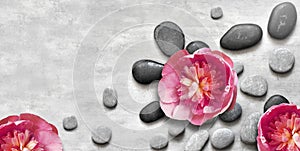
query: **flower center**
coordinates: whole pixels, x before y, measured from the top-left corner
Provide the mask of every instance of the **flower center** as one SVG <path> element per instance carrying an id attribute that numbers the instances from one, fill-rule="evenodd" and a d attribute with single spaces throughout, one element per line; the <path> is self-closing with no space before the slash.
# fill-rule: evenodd
<path id="1" fill-rule="evenodd" d="M 25 132 L 20 132 L 15 130 L 13 133 L 9 133 L 5 136 L 2 138 L 2 142 L 0 139 L 1 149 L 4 151 L 43 151 L 43 149 L 42 148 L 38 148 L 36 147 L 38 143 L 32 136 L 32 135 L 29 130 L 25 130 Z"/>
<path id="2" fill-rule="evenodd" d="M 300 122 L 300 118 L 298 114 L 294 113 L 285 113 L 287 114 L 282 114 L 277 117 L 275 117 L 273 122 L 271 124 L 270 122 L 269 131 L 267 135 L 270 140 L 270 145 L 276 147 L 276 150 L 280 150 L 299 151 L 300 149 Z"/>
<path id="3" fill-rule="evenodd" d="M 189 67 L 185 66 L 180 80 L 181 86 L 178 90 L 182 92 L 180 98 L 182 100 L 190 99 L 192 102 L 196 102 L 200 103 L 204 98 L 208 98 L 211 99 L 214 97 L 211 95 L 212 85 L 212 79 L 214 78 L 216 71 L 211 69 L 209 65 L 206 63 L 202 62 L 201 65 L 197 62 L 192 65 Z"/>

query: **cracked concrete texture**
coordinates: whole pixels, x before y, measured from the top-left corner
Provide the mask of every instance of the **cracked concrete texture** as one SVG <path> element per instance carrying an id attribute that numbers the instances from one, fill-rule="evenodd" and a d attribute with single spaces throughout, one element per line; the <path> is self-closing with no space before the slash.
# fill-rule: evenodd
<path id="1" fill-rule="evenodd" d="M 143 1 L 133 0 L 89 0 L 85 1 L 75 0 L 0 0 L 0 96 L 1 102 L 0 117 L 27 112 L 39 115 L 58 127 L 65 151 L 126 150 L 110 144 L 102 146 L 96 145 L 91 141 L 90 129 L 86 127 L 84 120 L 92 120 L 97 116 L 82 120 L 79 112 L 74 104 L 73 85 L 73 64 L 82 41 L 93 27 L 99 20 L 113 11 L 133 5 L 152 3 L 169 5 L 189 11 L 195 17 L 212 25 L 208 27 L 211 39 L 208 43 L 215 45 L 215 49 L 223 50 L 219 45 L 219 38 L 233 25 L 239 23 L 255 23 L 261 26 L 264 32 L 262 41 L 254 47 L 238 52 L 224 51 L 235 60 L 243 62 L 246 70 L 240 76 L 241 81 L 248 75 L 259 74 L 267 78 L 269 85 L 269 91 L 265 97 L 253 98 L 238 92 L 238 101 L 242 106 L 244 111 L 241 119 L 233 123 L 225 124 L 218 120 L 210 131 L 210 135 L 216 129 L 222 127 L 230 128 L 236 135 L 235 142 L 228 150 L 256 150 L 255 146 L 243 145 L 238 135 L 242 120 L 255 111 L 263 112 L 263 102 L 270 96 L 278 93 L 284 95 L 291 101 L 299 105 L 299 95 L 300 85 L 297 79 L 300 74 L 297 61 L 293 70 L 289 74 L 281 75 L 273 73 L 268 66 L 268 55 L 274 48 L 287 47 L 295 54 L 296 60 L 300 53 L 299 49 L 300 33 L 297 27 L 287 39 L 280 41 L 271 39 L 267 32 L 267 22 L 273 6 L 283 1 L 277 0 L 270 2 L 256 0 L 250 1 L 233 1 L 229 4 L 227 0 L 213 0 L 209 1 L 199 0 L 162 0 L 158 1 L 152 0 Z M 79 127 L 74 131 L 68 132 L 63 129 L 62 124 L 63 118 L 70 115 L 76 115 L 79 120 Z M 190 135 L 191 131 L 187 131 L 186 135 L 181 138 L 172 140 L 166 150 L 182 150 L 186 141 Z M 217 6 L 223 7 L 224 15 L 220 20 L 211 20 L 210 15 L 210 9 Z M 203 150 L 214 150 L 209 142 Z M 295 0 L 291 0 L 299 11 L 300 3 Z M 188 29 L 182 26 L 183 30 L 189 31 L 194 29 Z M 142 18 L 147 18 L 148 14 L 143 14 Z M 119 119 L 131 119 L 131 117 L 123 117 Z M 194 38 L 198 35 L 186 35 Z M 169 20 L 167 12 L 165 18 Z"/>

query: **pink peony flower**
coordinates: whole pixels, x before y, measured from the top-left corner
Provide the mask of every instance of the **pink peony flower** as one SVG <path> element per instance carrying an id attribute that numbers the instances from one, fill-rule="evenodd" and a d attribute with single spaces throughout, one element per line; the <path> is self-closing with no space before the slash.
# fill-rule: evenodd
<path id="1" fill-rule="evenodd" d="M 58 132 L 55 126 L 54 126 L 38 116 L 31 114 L 26 113 L 19 116 L 15 115 L 11 116 L 5 118 L 0 121 L 0 150 L 3 151 L 62 151 L 62 146 L 60 138 L 58 136 Z"/>
<path id="2" fill-rule="evenodd" d="M 201 125 L 206 121 L 222 113 L 228 109 L 233 109 L 236 100 L 237 88 L 237 76 L 236 72 L 232 70 L 233 66 L 233 63 L 231 59 L 220 51 L 212 51 L 208 48 L 197 50 L 194 54 L 190 54 L 185 50 L 181 50 L 174 54 L 170 58 L 164 66 L 162 73 L 162 78 L 159 83 L 158 88 L 158 92 L 160 99 L 161 108 L 168 117 L 179 120 L 188 120 L 195 125 Z"/>
<path id="3" fill-rule="evenodd" d="M 260 151 L 300 151 L 300 108 L 293 104 L 281 104 L 272 107 L 265 112 L 260 119 L 258 125 L 258 129 L 257 146 Z"/>

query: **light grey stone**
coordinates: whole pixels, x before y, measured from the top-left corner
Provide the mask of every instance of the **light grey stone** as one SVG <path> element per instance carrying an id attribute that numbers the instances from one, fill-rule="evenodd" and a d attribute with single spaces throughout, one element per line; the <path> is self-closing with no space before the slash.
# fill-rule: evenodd
<path id="1" fill-rule="evenodd" d="M 185 146 L 185 151 L 198 151 L 202 150 L 208 140 L 209 136 L 209 134 L 207 130 L 199 130 L 199 131 L 192 135 L 188 140 Z"/>
<path id="2" fill-rule="evenodd" d="M 73 130 L 77 128 L 78 124 L 77 120 L 75 116 L 68 116 L 70 117 L 65 117 L 63 120 L 63 126 L 65 130 Z"/>
<path id="3" fill-rule="evenodd" d="M 218 19 L 222 17 L 223 16 L 223 12 L 221 7 L 215 7 L 217 8 L 212 8 L 211 11 L 211 18 L 216 19 Z"/>
<path id="4" fill-rule="evenodd" d="M 277 48 L 279 49 L 275 49 L 271 54 L 269 58 L 269 65 L 271 69 L 275 72 L 280 73 L 285 73 L 289 71 L 293 68 L 295 61 L 295 57 L 293 53 L 291 52 L 286 48 Z"/>
<path id="5" fill-rule="evenodd" d="M 99 144 L 105 144 L 109 142 L 112 136 L 112 132 L 110 128 L 104 126 L 100 126 L 92 132 L 92 139 L 94 143 Z"/>
<path id="6" fill-rule="evenodd" d="M 260 118 L 262 114 L 258 112 L 255 112 L 248 116 L 243 122 L 241 127 L 240 134 L 241 141 L 245 143 L 246 144 L 255 144 L 256 142 L 256 138 L 258 134 L 257 135 L 258 127 L 257 128 L 258 124 Z"/>
<path id="7" fill-rule="evenodd" d="M 245 78 L 241 83 L 240 87 L 241 91 L 249 95 L 254 96 L 258 96 L 256 97 L 262 96 L 266 94 L 268 89 L 268 84 L 265 78 L 259 75 L 253 75 Z"/>
<path id="8" fill-rule="evenodd" d="M 150 146 L 154 149 L 162 149 L 166 147 L 167 147 L 168 143 L 168 138 L 165 136 L 161 134 L 157 134 L 151 138 L 150 141 Z"/>
<path id="9" fill-rule="evenodd" d="M 238 103 L 236 103 L 233 109 L 229 111 L 225 111 L 225 112 L 219 115 L 219 117 L 222 121 L 227 122 L 232 122 L 236 120 L 241 117 L 242 113 L 242 108 L 240 104 Z"/>
<path id="10" fill-rule="evenodd" d="M 116 107 L 116 106 L 118 102 L 118 98 L 116 90 L 112 88 L 106 88 L 103 93 L 103 102 L 104 106 L 109 107 L 107 108 L 112 108 Z"/>
<path id="11" fill-rule="evenodd" d="M 236 61 L 235 63 L 234 61 L 234 65 L 233 70 L 235 70 L 237 74 L 238 75 L 242 73 L 244 69 L 244 66 L 242 62 Z"/>
<path id="12" fill-rule="evenodd" d="M 185 129 L 188 124 L 188 122 L 187 121 L 177 120 L 170 119 L 168 127 L 168 132 L 171 136 L 175 137 L 181 134 L 185 131 Z"/>
<path id="13" fill-rule="evenodd" d="M 210 139 L 213 146 L 214 147 L 218 149 L 223 149 L 231 145 L 234 141 L 235 136 L 233 132 L 229 129 L 225 128 L 219 128 L 221 129 L 217 129 L 212 135 L 211 139 Z"/>

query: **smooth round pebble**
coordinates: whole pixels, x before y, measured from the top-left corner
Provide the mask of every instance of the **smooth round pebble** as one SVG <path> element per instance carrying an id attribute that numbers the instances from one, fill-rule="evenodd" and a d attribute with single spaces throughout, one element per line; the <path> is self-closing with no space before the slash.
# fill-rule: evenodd
<path id="1" fill-rule="evenodd" d="M 265 78 L 259 75 L 253 75 L 245 78 L 241 83 L 240 87 L 241 91 L 249 95 L 258 97 L 262 96 L 266 94 L 268 89 L 268 84 Z"/>
<path id="2" fill-rule="evenodd" d="M 268 99 L 264 105 L 264 112 L 265 112 L 271 107 L 275 105 L 278 105 L 284 103 L 289 103 L 289 102 L 284 96 L 280 95 L 274 95 L 272 96 Z"/>
<path id="3" fill-rule="evenodd" d="M 246 144 L 256 144 L 256 140 L 258 133 L 257 134 L 258 128 L 258 123 L 260 118 L 262 114 L 258 112 L 255 112 L 248 116 L 242 123 L 241 129 L 240 131 L 240 135 L 241 141 L 245 143 Z"/>
<path id="4" fill-rule="evenodd" d="M 185 131 L 185 127 L 189 124 L 188 123 L 187 121 L 179 120 L 175 120 L 171 119 L 167 122 L 169 122 L 168 128 L 168 132 L 171 136 L 175 137 L 181 134 Z"/>
<path id="5" fill-rule="evenodd" d="M 269 58 L 269 65 L 272 71 L 279 73 L 285 73 L 289 71 L 293 68 L 295 61 L 295 56 L 286 48 L 277 48 L 279 49 L 275 49 L 271 54 Z"/>
<path id="6" fill-rule="evenodd" d="M 109 142 L 112 136 L 112 132 L 110 128 L 103 126 L 98 126 L 96 130 L 92 132 L 92 139 L 94 143 L 99 144 L 104 144 Z"/>
<path id="7" fill-rule="evenodd" d="M 237 75 L 241 74 L 242 73 L 244 69 L 244 65 L 240 62 L 236 61 L 238 62 L 234 62 L 234 65 L 233 70 L 236 71 Z"/>
<path id="8" fill-rule="evenodd" d="M 217 8 L 212 8 L 211 11 L 211 18 L 216 19 L 218 19 L 222 17 L 223 16 L 223 12 L 221 7 L 215 7 Z"/>
<path id="9" fill-rule="evenodd" d="M 199 130 L 199 131 L 193 134 L 188 140 L 185 146 L 185 147 L 184 151 L 199 151 L 203 149 L 205 145 L 208 140 L 209 136 L 209 134 L 207 130 Z"/>
<path id="10" fill-rule="evenodd" d="M 77 120 L 75 116 L 68 116 L 70 117 L 65 117 L 63 120 L 63 126 L 65 130 L 73 130 L 77 128 L 78 124 Z"/>
<path id="11" fill-rule="evenodd" d="M 173 22 L 168 21 L 164 21 L 157 26 L 156 27 L 154 31 L 154 38 L 156 43 L 159 48 L 165 55 L 170 56 L 177 52 L 178 51 L 183 49 L 185 44 L 185 37 L 182 30 L 181 29 L 178 25 Z"/>
<path id="12" fill-rule="evenodd" d="M 211 139 L 210 139 L 212 144 L 214 148 L 219 149 L 223 149 L 229 146 L 234 142 L 234 138 L 235 138 L 234 134 L 230 129 L 224 128 L 219 128 L 221 129 L 217 129 L 212 135 Z"/>
<path id="13" fill-rule="evenodd" d="M 160 106 L 160 103 L 158 101 L 154 101 L 152 102 L 147 105 L 140 111 L 139 116 L 142 121 L 148 123 L 153 122 L 161 118 L 165 115 Z"/>
<path id="14" fill-rule="evenodd" d="M 155 80 L 159 80 L 163 77 L 161 75 L 164 65 L 155 61 L 151 60 L 150 60 L 144 59 L 146 60 L 140 60 L 134 63 L 132 67 L 132 74 L 135 80 L 140 83 L 143 84 L 149 84 L 153 81 Z"/>
<path id="15" fill-rule="evenodd" d="M 115 89 L 111 88 L 106 88 L 103 92 L 103 103 L 105 107 L 109 108 L 113 108 L 117 106 L 118 100 L 117 93 Z"/>
<path id="16" fill-rule="evenodd" d="M 209 48 L 209 47 L 205 42 L 199 41 L 193 41 L 191 42 L 186 46 L 186 50 L 191 54 L 192 54 L 196 51 L 202 48 Z"/>
<path id="17" fill-rule="evenodd" d="M 162 149 L 166 147 L 167 147 L 168 143 L 168 138 L 161 134 L 157 134 L 151 138 L 150 141 L 150 145 L 152 148 L 157 150 Z"/>
<path id="18" fill-rule="evenodd" d="M 228 110 L 221 114 L 219 116 L 220 119 L 225 122 L 232 122 L 236 120 L 241 117 L 242 113 L 242 108 L 240 104 L 238 103 L 236 103 L 233 109 L 229 111 Z"/>

